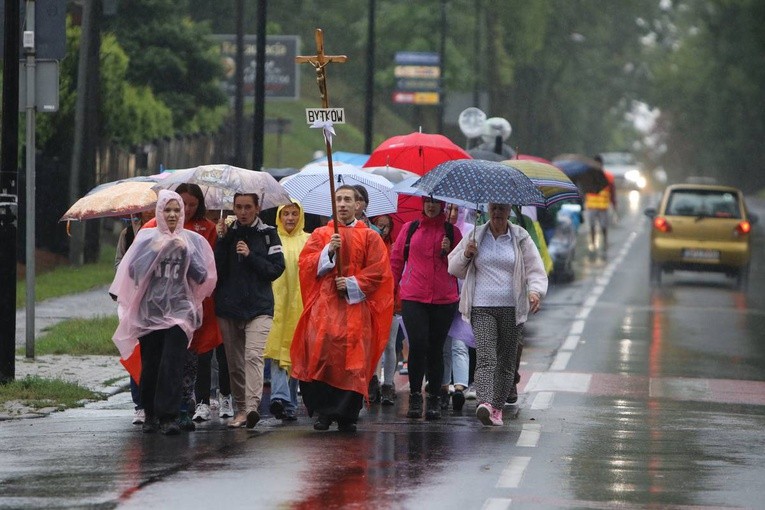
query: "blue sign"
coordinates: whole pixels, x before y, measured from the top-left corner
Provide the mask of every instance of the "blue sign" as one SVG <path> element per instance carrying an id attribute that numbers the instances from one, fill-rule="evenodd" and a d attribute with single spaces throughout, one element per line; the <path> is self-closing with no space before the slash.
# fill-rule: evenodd
<path id="1" fill-rule="evenodd" d="M 403 52 L 396 52 L 395 57 L 395 63 L 401 65 L 435 66 L 440 66 L 440 57 L 439 53 L 433 52 L 421 52 L 405 51 Z"/>

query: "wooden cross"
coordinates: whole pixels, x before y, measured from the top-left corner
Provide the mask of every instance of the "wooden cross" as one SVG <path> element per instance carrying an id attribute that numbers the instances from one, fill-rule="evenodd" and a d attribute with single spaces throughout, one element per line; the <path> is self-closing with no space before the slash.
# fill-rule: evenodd
<path id="1" fill-rule="evenodd" d="M 318 84 L 323 108 L 329 108 L 329 99 L 327 91 L 325 67 L 330 63 L 345 63 L 349 58 L 344 55 L 324 55 L 324 49 L 323 34 L 322 30 L 317 28 L 315 34 L 315 39 L 318 53 L 314 56 L 295 56 L 296 63 L 308 63 L 315 67 L 317 84 Z"/>
<path id="2" fill-rule="evenodd" d="M 317 28 L 315 32 L 315 39 L 318 53 L 314 56 L 295 56 L 296 63 L 308 63 L 312 65 L 316 72 L 316 80 L 319 88 L 322 104 L 322 108 L 329 108 L 329 99 L 327 89 L 325 67 L 330 63 L 343 63 L 347 61 L 348 57 L 344 55 L 324 55 L 324 49 L 323 34 L 322 30 Z M 339 229 L 336 204 L 332 152 L 332 147 L 329 137 L 325 136 L 330 192 L 332 211 L 332 216 L 334 227 L 334 233 L 339 233 Z M 338 250 L 336 254 L 336 265 L 338 276 L 343 276 L 343 269 L 340 251 Z"/>

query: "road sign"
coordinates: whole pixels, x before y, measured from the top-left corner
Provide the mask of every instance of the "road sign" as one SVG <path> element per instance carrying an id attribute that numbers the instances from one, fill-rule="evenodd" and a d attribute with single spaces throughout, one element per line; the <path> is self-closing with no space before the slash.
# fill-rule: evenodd
<path id="1" fill-rule="evenodd" d="M 404 51 L 395 53 L 394 60 L 396 64 L 428 66 L 440 66 L 440 57 L 439 53 L 433 52 L 424 52 Z"/>
<path id="2" fill-rule="evenodd" d="M 37 60 L 35 63 L 35 106 L 38 112 L 49 113 L 58 111 L 59 107 L 59 65 L 58 61 L 52 60 Z M 26 63 L 21 61 L 19 75 L 19 112 L 25 112 L 27 107 Z"/>
<path id="3" fill-rule="evenodd" d="M 394 103 L 403 104 L 426 105 L 436 105 L 440 104 L 440 94 L 437 92 L 420 92 L 398 91 L 394 91 L 392 98 Z"/>
<path id="4" fill-rule="evenodd" d="M 440 80 L 438 79 L 405 78 L 396 79 L 396 89 L 402 91 L 440 91 Z"/>
<path id="5" fill-rule="evenodd" d="M 308 124 L 312 124 L 317 121 L 322 122 L 330 121 L 334 124 L 345 124 L 344 108 L 306 108 L 306 119 Z"/>
<path id="6" fill-rule="evenodd" d="M 66 14 L 67 0 L 35 0 L 35 27 L 33 28 L 35 41 L 36 58 L 44 60 L 62 60 L 66 55 Z M 22 0 L 20 4 L 20 35 L 30 28 L 23 28 L 22 20 L 26 20 L 26 2 Z M 0 56 L 4 50 L 4 26 L 0 22 Z M 5 2 L 0 1 L 0 19 L 5 20 Z M 19 40 L 19 58 L 23 58 L 24 50 Z"/>
<path id="7" fill-rule="evenodd" d="M 422 66 L 400 65 L 394 67 L 394 76 L 397 78 L 412 78 L 435 79 L 440 78 L 440 68 L 436 66 Z"/>

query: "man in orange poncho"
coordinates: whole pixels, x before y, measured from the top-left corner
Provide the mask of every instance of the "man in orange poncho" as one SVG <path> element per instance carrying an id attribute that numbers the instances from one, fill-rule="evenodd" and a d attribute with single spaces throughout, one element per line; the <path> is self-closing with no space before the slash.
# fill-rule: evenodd
<path id="1" fill-rule="evenodd" d="M 355 219 L 355 205 L 359 194 L 352 186 L 344 185 L 338 188 L 335 195 L 339 233 L 335 235 L 333 222 L 314 231 L 301 252 L 299 263 L 300 280 L 304 309 L 297 326 L 291 348 L 292 376 L 300 381 L 301 394 L 310 416 L 318 415 L 313 429 L 326 431 L 334 420 L 340 431 L 355 432 L 357 419 L 368 391 L 368 385 L 387 342 L 393 308 L 393 282 L 387 250 L 379 234 Z M 338 250 L 342 267 L 338 275 L 336 267 Z"/>

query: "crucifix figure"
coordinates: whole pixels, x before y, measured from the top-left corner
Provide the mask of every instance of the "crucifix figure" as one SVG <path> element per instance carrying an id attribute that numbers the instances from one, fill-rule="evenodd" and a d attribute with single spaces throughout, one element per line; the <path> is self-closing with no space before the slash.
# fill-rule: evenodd
<path id="1" fill-rule="evenodd" d="M 295 56 L 296 63 L 308 63 L 312 65 L 316 72 L 316 78 L 320 93 L 323 108 L 329 108 L 329 99 L 327 91 L 325 67 L 330 63 L 343 63 L 347 61 L 348 57 L 344 55 L 325 55 L 324 50 L 323 33 L 321 29 L 316 29 L 315 38 L 318 53 L 314 56 Z"/>
<path id="2" fill-rule="evenodd" d="M 316 78 L 319 89 L 323 109 L 329 108 L 329 99 L 327 89 L 325 67 L 330 63 L 343 63 L 347 61 L 348 57 L 344 55 L 324 55 L 324 47 L 323 34 L 322 30 L 317 28 L 315 32 L 315 39 L 318 53 L 314 56 L 295 56 L 296 63 L 308 63 L 312 65 L 316 72 Z M 335 191 L 332 152 L 331 137 L 326 131 L 325 126 L 325 136 L 330 192 L 332 211 L 332 217 L 334 225 L 334 232 L 339 234 L 337 211 L 337 206 L 335 200 Z M 338 250 L 336 264 L 338 275 L 343 276 L 342 259 Z M 331 131 L 331 124 L 329 128 Z"/>

